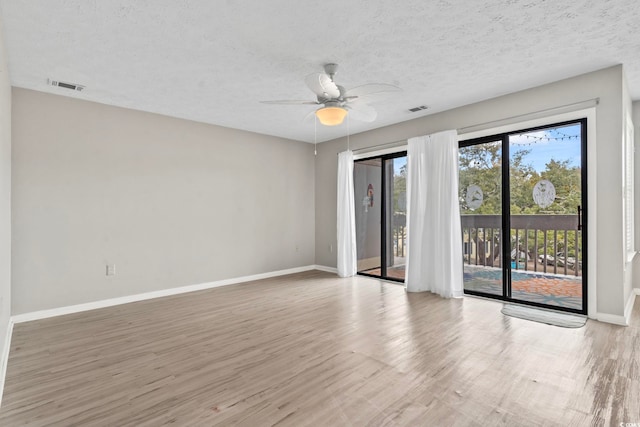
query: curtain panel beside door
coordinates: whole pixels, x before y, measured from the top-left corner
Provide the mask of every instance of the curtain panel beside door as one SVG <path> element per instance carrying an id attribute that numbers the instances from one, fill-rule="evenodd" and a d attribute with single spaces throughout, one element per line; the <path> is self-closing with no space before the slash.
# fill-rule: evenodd
<path id="1" fill-rule="evenodd" d="M 354 167 L 353 152 L 349 150 L 339 153 L 338 160 L 337 193 L 337 268 L 339 277 L 350 277 L 355 275 L 357 271 L 357 258 L 356 245 L 354 191 L 353 173 Z"/>
<path id="2" fill-rule="evenodd" d="M 406 288 L 408 292 L 430 291 L 447 298 L 463 296 L 463 277 L 462 240 L 458 194 L 458 140 L 456 130 L 451 130 L 430 135 L 411 138 L 408 142 L 407 217 L 407 245 Z"/>

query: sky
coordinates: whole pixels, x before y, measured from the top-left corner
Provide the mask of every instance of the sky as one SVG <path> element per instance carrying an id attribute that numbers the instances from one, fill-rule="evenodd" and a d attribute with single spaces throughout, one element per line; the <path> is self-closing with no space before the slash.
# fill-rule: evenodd
<path id="1" fill-rule="evenodd" d="M 569 160 L 569 166 L 581 166 L 581 125 L 578 123 L 565 126 L 550 128 L 538 131 L 510 135 L 509 139 L 510 143 L 510 151 L 512 155 L 517 150 L 530 150 L 530 153 L 524 158 L 525 163 L 531 165 L 536 171 L 541 172 L 545 170 L 546 163 L 552 159 L 558 161 Z M 399 175 L 401 167 L 407 164 L 407 157 L 393 158 L 394 172 L 395 175 Z"/>
<path id="2" fill-rule="evenodd" d="M 580 123 L 567 126 L 545 129 L 546 130 L 511 135 L 509 136 L 511 154 L 520 149 L 530 150 L 530 152 L 524 159 L 524 163 L 530 165 L 538 172 L 544 171 L 546 163 L 552 159 L 558 161 L 569 160 L 569 166 L 581 167 L 581 140 L 580 136 L 581 130 Z"/>
<path id="3" fill-rule="evenodd" d="M 405 156 L 393 159 L 394 175 L 400 175 L 400 170 L 402 166 L 406 165 L 407 161 L 407 157 Z"/>

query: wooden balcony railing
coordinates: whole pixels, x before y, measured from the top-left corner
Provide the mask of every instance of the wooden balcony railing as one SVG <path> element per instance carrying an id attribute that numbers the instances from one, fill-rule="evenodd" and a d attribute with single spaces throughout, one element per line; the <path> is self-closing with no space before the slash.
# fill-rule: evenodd
<path id="1" fill-rule="evenodd" d="M 393 216 L 393 231 L 392 229 L 393 237 L 393 253 L 395 257 L 406 257 L 406 214 L 400 212 L 396 212 Z"/>
<path id="2" fill-rule="evenodd" d="M 510 260 L 512 269 L 548 273 L 580 276 L 582 272 L 582 234 L 579 228 L 578 215 L 512 215 L 509 237 L 511 242 Z M 503 265 L 502 242 L 502 215 L 461 215 L 464 257 L 465 264 L 500 267 Z"/>

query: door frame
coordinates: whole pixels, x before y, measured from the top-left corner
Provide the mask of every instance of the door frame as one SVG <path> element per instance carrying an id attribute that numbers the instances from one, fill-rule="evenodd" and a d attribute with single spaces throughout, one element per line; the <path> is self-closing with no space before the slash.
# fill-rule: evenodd
<path id="1" fill-rule="evenodd" d="M 381 272 L 380 276 L 363 272 L 357 271 L 358 276 L 359 275 L 396 282 L 400 283 L 404 283 L 404 280 L 387 276 L 387 232 L 386 228 L 387 218 L 387 207 L 386 205 L 388 196 L 387 193 L 385 161 L 401 157 L 407 157 L 407 150 L 375 155 L 359 158 L 353 162 L 355 163 L 375 159 L 381 159 L 381 200 L 380 205 L 381 213 L 380 228 L 381 226 L 380 243 L 381 247 L 380 250 L 381 264 L 380 268 Z"/>
<path id="2" fill-rule="evenodd" d="M 551 119 L 549 123 L 518 129 L 508 130 L 479 137 L 459 141 L 459 148 L 490 142 L 501 141 L 502 147 L 501 165 L 502 169 L 502 234 L 501 238 L 503 290 L 502 296 L 475 291 L 464 290 L 465 294 L 500 300 L 549 309 L 579 314 L 588 314 L 589 251 L 588 236 L 589 232 L 588 175 L 588 148 L 587 139 L 589 131 L 587 114 L 580 117 L 582 118 L 571 119 L 555 122 Z M 510 191 L 510 166 L 509 135 L 525 133 L 562 126 L 570 124 L 580 124 L 581 128 L 581 199 L 582 213 L 581 217 L 582 245 L 582 306 L 581 310 L 521 300 L 512 298 L 511 263 L 507 261 L 511 259 L 511 247 L 510 230 L 511 220 Z"/>

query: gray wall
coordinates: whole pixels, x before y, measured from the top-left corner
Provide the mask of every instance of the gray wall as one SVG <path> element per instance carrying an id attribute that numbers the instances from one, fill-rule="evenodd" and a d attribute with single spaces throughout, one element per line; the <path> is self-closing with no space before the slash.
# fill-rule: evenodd
<path id="1" fill-rule="evenodd" d="M 622 171 L 622 138 L 623 74 L 622 65 L 610 68 L 572 78 L 398 124 L 351 136 L 350 141 L 352 149 L 373 146 L 445 130 L 465 127 L 565 105 L 599 97 L 600 103 L 597 108 L 597 139 L 596 143 L 597 171 L 588 171 L 597 177 L 597 201 L 590 201 L 591 219 L 597 217 L 597 259 L 588 261 L 597 267 L 597 312 L 621 316 L 624 311 L 624 272 L 622 206 L 622 174 L 616 172 Z M 336 254 L 329 251 L 330 244 L 335 246 L 336 232 L 336 187 L 337 153 L 347 148 L 346 140 L 342 138 L 319 145 L 316 166 L 316 265 L 336 266 Z"/>
<path id="2" fill-rule="evenodd" d="M 0 24 L 0 354 L 11 343 L 5 343 L 5 338 L 11 312 L 11 90 L 6 59 L 6 53 L 3 38 L 3 32 Z"/>
<path id="3" fill-rule="evenodd" d="M 634 178 L 635 202 L 635 219 L 634 223 L 635 239 L 635 245 L 636 251 L 640 251 L 640 100 L 632 103 L 632 118 L 634 125 L 635 153 L 635 174 Z M 640 289 L 640 256 L 636 256 L 634 260 L 634 272 L 636 272 L 633 278 L 633 284 L 635 288 Z"/>
<path id="4" fill-rule="evenodd" d="M 636 263 L 635 257 L 629 262 L 625 261 L 625 264 L 623 272 L 623 294 L 624 302 L 627 303 L 633 301 L 633 293 L 634 269 L 636 277 L 640 271 L 635 267 Z M 623 73 L 622 111 L 621 124 L 621 132 L 623 136 L 626 135 L 627 117 L 629 115 L 633 121 L 633 110 L 631 98 L 628 90 L 628 86 L 626 77 Z M 625 246 L 624 253 L 625 259 L 628 255 Z M 623 221 L 623 233 L 625 233 L 626 229 Z M 626 152 L 625 147 L 623 145 L 622 149 L 625 154 Z M 624 160 L 626 163 L 626 155 L 623 154 Z M 623 243 L 626 244 L 626 239 L 623 238 Z M 623 184 L 626 177 L 627 176 L 623 176 Z M 635 128 L 634 130 L 634 140 L 635 138 Z M 627 308 L 626 303 L 625 305 L 625 311 Z M 634 207 L 634 215 L 635 213 L 635 205 Z M 635 189 L 635 182 L 634 184 L 634 191 Z"/>
<path id="5" fill-rule="evenodd" d="M 273 271 L 314 264 L 314 147 L 308 144 L 26 90 L 13 88 L 13 315 L 116 297 Z M 116 275 L 106 277 L 106 263 L 116 264 Z"/>

